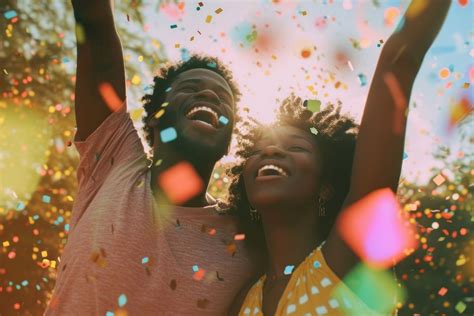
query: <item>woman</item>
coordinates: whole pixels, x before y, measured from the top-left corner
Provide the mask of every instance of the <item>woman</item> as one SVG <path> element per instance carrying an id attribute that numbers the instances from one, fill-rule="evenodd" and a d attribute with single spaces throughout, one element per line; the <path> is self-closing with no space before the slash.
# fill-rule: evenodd
<path id="1" fill-rule="evenodd" d="M 277 123 L 267 130 L 255 129 L 241 141 L 244 145 L 239 154 L 245 159 L 244 165 L 233 168 L 236 179 L 232 185 L 230 201 L 244 218 L 261 217 L 261 230 L 257 221 L 250 222 L 246 230 L 249 244 L 265 246 L 267 258 L 265 273 L 257 282 L 242 291 L 231 311 L 243 315 L 305 315 L 340 315 L 343 309 L 352 310 L 355 315 L 370 315 L 374 312 L 345 286 L 341 280 L 361 261 L 345 243 L 333 225 L 339 211 L 375 190 L 387 187 L 396 192 L 401 167 L 406 123 L 405 113 L 414 80 L 426 53 L 444 21 L 450 2 L 426 1 L 413 1 L 404 17 L 403 27 L 386 42 L 376 69 L 356 142 L 357 125 L 350 119 L 341 115 L 339 109 L 332 106 L 316 114 L 302 108 L 301 100 L 293 97 L 284 101 Z M 340 290 L 337 298 L 331 294 L 337 286 Z"/>

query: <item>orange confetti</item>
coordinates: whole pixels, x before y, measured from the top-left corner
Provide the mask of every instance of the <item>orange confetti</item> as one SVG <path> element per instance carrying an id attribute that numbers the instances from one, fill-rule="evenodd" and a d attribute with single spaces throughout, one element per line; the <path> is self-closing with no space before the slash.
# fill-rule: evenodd
<path id="1" fill-rule="evenodd" d="M 234 240 L 244 240 L 245 238 L 245 234 L 237 234 L 234 236 Z"/>
<path id="2" fill-rule="evenodd" d="M 394 264 L 406 256 L 406 254 L 417 246 L 417 241 L 415 238 L 415 225 L 410 223 L 406 214 L 400 208 L 396 198 L 390 189 L 387 188 L 374 191 L 353 204 L 343 211 L 336 225 L 341 236 L 359 257 L 369 265 L 378 268 L 386 268 Z"/>
<path id="3" fill-rule="evenodd" d="M 392 26 L 395 22 L 397 18 L 400 14 L 400 10 L 396 7 L 390 7 L 386 9 L 384 13 L 384 21 L 386 26 Z"/>
<path id="4" fill-rule="evenodd" d="M 469 2 L 469 0 L 458 0 L 459 5 L 463 7 L 467 6 Z"/>
<path id="5" fill-rule="evenodd" d="M 115 91 L 111 84 L 107 82 L 104 82 L 99 85 L 99 91 L 103 99 L 108 107 L 114 112 L 118 110 L 121 106 L 123 102 L 118 96 Z"/>
<path id="6" fill-rule="evenodd" d="M 448 289 L 444 287 L 442 287 L 438 292 L 438 293 L 440 296 L 444 296 L 448 291 Z"/>
<path id="7" fill-rule="evenodd" d="M 304 58 L 309 58 L 311 55 L 311 51 L 310 49 L 306 49 L 306 48 L 302 50 L 301 53 L 301 57 Z"/>
<path id="8" fill-rule="evenodd" d="M 474 106 L 473 105 L 467 97 L 462 97 L 460 101 L 453 104 L 452 104 L 450 108 L 449 119 L 448 125 L 449 129 L 453 128 L 455 126 L 465 118 L 474 110 Z"/>
<path id="9" fill-rule="evenodd" d="M 205 275 L 205 270 L 200 268 L 200 269 L 193 274 L 193 279 L 197 281 L 198 281 L 202 280 Z"/>
<path id="10" fill-rule="evenodd" d="M 161 173 L 158 177 L 158 183 L 172 203 L 177 204 L 182 204 L 203 191 L 204 185 L 202 180 L 198 175 L 192 166 L 192 165 L 186 162 L 181 162 Z"/>
<path id="11" fill-rule="evenodd" d="M 434 178 L 433 177 L 433 182 L 438 186 L 445 182 L 447 180 L 440 174 L 438 175 Z"/>
<path id="12" fill-rule="evenodd" d="M 448 68 L 444 67 L 445 68 L 440 69 L 439 73 L 439 77 L 442 79 L 444 79 L 448 78 L 450 74 L 450 70 Z"/>

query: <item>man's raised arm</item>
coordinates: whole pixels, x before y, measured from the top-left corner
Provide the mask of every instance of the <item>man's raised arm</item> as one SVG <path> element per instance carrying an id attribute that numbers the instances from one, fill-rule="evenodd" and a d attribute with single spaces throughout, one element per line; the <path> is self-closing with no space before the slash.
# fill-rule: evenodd
<path id="1" fill-rule="evenodd" d="M 99 90 L 100 84 L 109 84 L 109 96 L 114 93 L 116 101 L 125 99 L 125 76 L 123 56 L 121 44 L 114 25 L 113 10 L 111 0 L 72 0 L 76 22 L 77 50 L 77 65 L 75 97 L 75 109 L 77 129 L 76 140 L 83 141 L 112 113 L 111 105 L 106 103 Z"/>

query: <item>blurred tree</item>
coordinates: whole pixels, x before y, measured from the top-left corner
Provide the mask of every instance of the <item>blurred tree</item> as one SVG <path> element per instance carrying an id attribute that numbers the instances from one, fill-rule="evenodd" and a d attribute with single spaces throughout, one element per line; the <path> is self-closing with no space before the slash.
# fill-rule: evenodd
<path id="1" fill-rule="evenodd" d="M 72 7 L 69 1 L 51 1 L 3 0 L 0 4 L 0 75 L 0 140 L 2 147 L 0 154 L 0 241 L 2 248 L 0 255 L 0 315 L 41 315 L 45 308 L 54 284 L 57 261 L 66 241 L 69 219 L 76 189 L 75 167 L 78 161 L 77 153 L 72 147 L 68 148 L 74 134 L 74 92 L 76 48 Z M 158 40 L 149 38 L 143 15 L 143 1 L 132 0 L 128 1 L 117 1 L 115 9 L 117 29 L 121 37 L 128 76 L 147 72 L 152 73 L 165 58 L 163 47 Z M 138 99 L 143 93 L 143 86 L 134 85 L 127 81 L 128 93 Z M 149 41 L 153 45 L 143 45 Z"/>

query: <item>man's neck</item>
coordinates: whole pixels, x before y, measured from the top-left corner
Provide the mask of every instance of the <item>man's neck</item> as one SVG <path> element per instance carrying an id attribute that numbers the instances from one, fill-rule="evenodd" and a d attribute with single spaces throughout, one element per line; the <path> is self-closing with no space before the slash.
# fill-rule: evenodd
<path id="1" fill-rule="evenodd" d="M 284 273 L 287 266 L 294 266 L 295 269 L 318 244 L 317 232 L 315 227 L 316 213 L 314 210 L 309 210 L 304 213 L 311 214 L 308 218 L 299 215 L 295 222 L 295 216 L 289 221 L 287 216 L 279 214 L 291 214 L 291 212 L 298 212 L 304 210 L 295 206 L 290 210 L 276 209 L 268 210 L 262 213 L 269 215 L 267 220 L 263 218 L 263 223 L 268 253 L 268 262 L 266 270 L 267 277 L 277 279 L 285 277 Z"/>
<path id="2" fill-rule="evenodd" d="M 158 184 L 157 179 L 161 173 L 180 162 L 188 162 L 194 169 L 204 185 L 202 191 L 197 195 L 188 200 L 179 206 L 194 207 L 203 207 L 208 205 L 206 197 L 206 191 L 212 172 L 214 168 L 215 162 L 210 162 L 205 159 L 199 159 L 196 157 L 189 157 L 189 155 L 184 155 L 168 144 L 160 144 L 158 149 L 154 149 L 153 165 L 151 166 L 152 172 L 151 187 L 154 194 L 155 194 L 161 190 Z"/>

